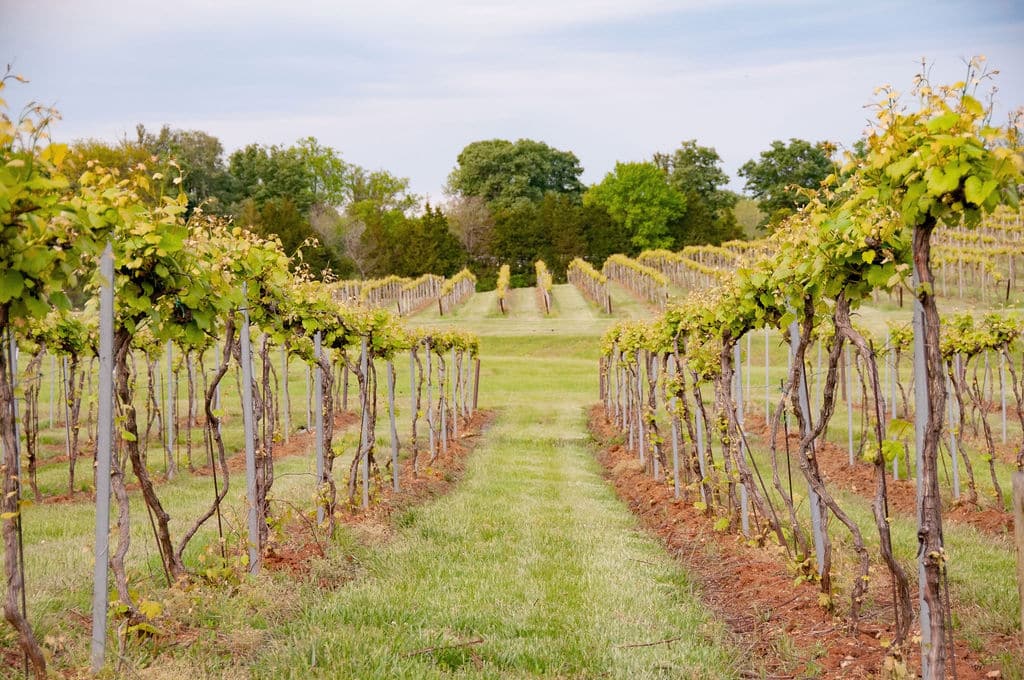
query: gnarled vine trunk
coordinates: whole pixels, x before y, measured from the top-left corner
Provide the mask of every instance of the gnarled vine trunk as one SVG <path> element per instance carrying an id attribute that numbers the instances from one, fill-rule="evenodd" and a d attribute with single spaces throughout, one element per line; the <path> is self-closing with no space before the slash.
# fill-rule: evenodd
<path id="1" fill-rule="evenodd" d="M 922 318 L 925 380 L 923 386 L 926 390 L 929 411 L 924 431 L 918 438 L 922 447 L 918 454 L 919 468 L 917 472 L 919 562 L 923 572 L 921 596 L 930 613 L 927 639 L 931 641 L 922 652 L 926 657 L 929 677 L 943 678 L 945 671 L 949 608 L 941 591 L 946 559 L 945 554 L 939 486 L 938 459 L 945 395 L 943 380 L 943 364 L 939 339 L 940 320 L 933 292 L 934 281 L 930 265 L 930 236 L 936 225 L 935 219 L 931 217 L 914 229 L 912 248 L 914 268 L 918 278 L 916 294 L 921 307 Z"/>
<path id="2" fill-rule="evenodd" d="M 713 491 L 708 479 L 703 474 L 701 469 L 694 423 L 695 416 L 691 412 L 686 386 L 686 379 L 687 367 L 679 348 L 679 337 L 674 340 L 673 350 L 677 368 L 677 377 L 679 382 L 675 394 L 677 398 L 682 421 L 685 425 L 691 446 L 686 448 L 688 452 L 688 467 L 699 481 L 699 486 L 702 490 L 702 496 L 709 501 L 705 512 L 709 512 Z"/>
<path id="3" fill-rule="evenodd" d="M 334 430 L 333 415 L 333 385 L 334 381 L 331 362 L 327 352 L 322 352 L 321 356 L 316 359 L 321 370 L 322 402 L 324 431 L 315 433 L 317 437 L 322 437 L 324 461 L 323 475 L 318 481 L 321 502 L 328 525 L 327 532 L 329 536 L 333 536 L 336 523 L 335 513 L 337 505 L 337 489 L 333 474 L 333 466 L 335 458 L 333 447 L 333 434 Z"/>
<path id="4" fill-rule="evenodd" d="M 66 435 L 68 439 L 68 492 L 69 496 L 73 495 L 76 476 L 76 466 L 78 455 L 80 428 L 79 422 L 80 418 L 85 372 L 80 370 L 80 360 L 78 354 L 71 354 L 69 362 L 61 361 L 65 387 L 65 419 Z"/>
<path id="5" fill-rule="evenodd" d="M 225 448 L 220 430 L 221 419 L 214 408 L 218 386 L 229 370 L 236 328 L 233 316 L 228 314 L 225 324 L 224 335 L 224 348 L 221 361 L 206 390 L 204 402 L 206 435 L 207 439 L 217 447 L 217 460 L 209 460 L 214 484 L 214 499 L 208 510 L 194 521 L 193 525 L 185 532 L 179 542 L 176 551 L 177 559 L 183 562 L 183 554 L 188 544 L 201 527 L 216 514 L 218 518 L 218 535 L 223 541 L 223 529 L 221 524 L 220 507 L 229 490 L 230 482 L 230 473 L 227 461 Z M 220 467 L 221 477 L 219 481 L 217 474 L 218 463 Z"/>
<path id="6" fill-rule="evenodd" d="M 740 479 L 756 509 L 768 524 L 771 531 L 775 533 L 781 545 L 786 545 L 786 540 L 774 508 L 766 496 L 757 485 L 745 455 L 746 443 L 744 434 L 738 418 L 737 407 L 732 390 L 734 382 L 733 350 L 738 339 L 727 336 L 723 339 L 722 351 L 720 355 L 721 377 L 717 382 L 718 392 L 718 399 L 727 419 L 728 444 L 724 446 L 725 455 L 732 457 Z"/>
<path id="7" fill-rule="evenodd" d="M 966 385 L 966 378 L 962 366 L 958 369 L 957 362 L 950 360 L 946 363 L 952 389 L 953 396 L 957 402 L 957 411 L 958 417 L 954 434 L 959 452 L 963 453 L 962 437 L 965 425 L 966 415 L 963 393 L 969 389 Z M 978 501 L 977 487 L 972 464 L 968 455 L 961 455 L 960 459 L 964 464 L 967 475 L 967 491 L 964 501 L 976 505 Z"/>
<path id="8" fill-rule="evenodd" d="M 20 505 L 21 481 L 16 472 L 18 467 L 13 385 L 8 342 L 12 339 L 9 330 L 8 318 L 9 308 L 4 304 L 0 308 L 0 438 L 3 444 L 3 461 L 0 470 L 3 495 L 0 499 L 0 528 L 3 536 L 6 589 L 4 601 L 4 617 L 16 631 L 19 645 L 28 659 L 37 678 L 46 679 L 46 662 L 41 648 L 22 610 L 25 593 L 25 584 L 23 578 L 23 560 L 20 538 L 21 509 Z"/>
<path id="9" fill-rule="evenodd" d="M 411 432 L 410 445 L 412 457 L 412 466 L 414 478 L 418 477 L 419 472 L 418 449 L 418 436 L 417 427 L 420 416 L 424 378 L 423 366 L 415 346 L 411 350 L 415 364 L 416 378 L 415 398 L 416 408 L 411 415 Z"/>
<path id="10" fill-rule="evenodd" d="M 892 578 L 895 635 L 892 648 L 901 652 L 909 634 L 912 614 L 908 577 L 894 555 L 891 535 L 887 497 L 885 461 L 880 454 L 875 457 L 873 466 L 876 484 L 875 496 L 872 502 L 872 510 L 880 541 L 879 550 Z M 867 371 L 872 396 L 871 403 L 875 411 L 875 439 L 880 451 L 883 438 L 880 384 L 876 362 L 865 338 L 853 327 L 850 317 L 850 302 L 842 293 L 837 299 L 833 318 L 836 330 L 852 344 L 862 359 Z"/>
<path id="11" fill-rule="evenodd" d="M 115 384 L 117 400 L 122 419 L 123 441 L 135 476 L 139 483 L 143 498 L 154 524 L 154 531 L 158 548 L 164 568 L 171 583 L 188 576 L 181 561 L 174 552 L 169 526 L 170 518 L 156 493 L 154 485 L 141 455 L 139 440 L 139 433 L 128 364 L 131 336 L 123 327 L 115 332 Z"/>
<path id="12" fill-rule="evenodd" d="M 43 355 L 43 348 L 33 354 L 23 374 L 24 412 L 22 416 L 29 481 L 34 497 L 38 502 L 42 497 L 38 485 L 37 469 L 38 463 L 38 443 L 39 423 L 38 412 L 41 383 L 41 366 Z"/>

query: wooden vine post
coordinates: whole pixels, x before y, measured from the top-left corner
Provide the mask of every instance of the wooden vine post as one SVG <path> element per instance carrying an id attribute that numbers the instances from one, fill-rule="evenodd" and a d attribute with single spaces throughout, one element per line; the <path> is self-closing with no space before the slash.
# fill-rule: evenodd
<path id="1" fill-rule="evenodd" d="M 450 371 L 453 377 L 451 389 L 452 391 L 452 438 L 453 442 L 458 440 L 459 436 L 458 430 L 459 410 L 459 400 L 458 391 L 460 383 L 461 371 L 461 365 L 457 360 L 457 352 L 455 347 L 453 346 L 450 353 Z"/>
<path id="2" fill-rule="evenodd" d="M 480 372 L 480 361 L 479 357 L 474 357 L 474 370 L 473 393 L 471 415 L 478 407 Z"/>
<path id="3" fill-rule="evenodd" d="M 741 344 L 737 341 L 734 346 L 734 356 L 733 361 L 735 369 L 733 391 L 737 421 L 740 428 L 743 426 L 744 418 L 741 360 Z M 741 514 L 741 522 L 742 532 L 745 537 L 750 537 L 749 511 L 749 498 L 746 484 L 741 484 L 739 488 L 740 492 Z M 745 448 L 745 437 L 741 436 L 739 444 L 739 455 L 743 456 L 749 453 Z"/>
<path id="4" fill-rule="evenodd" d="M 166 442 L 168 462 L 168 477 L 172 478 L 176 472 L 175 429 L 176 431 L 175 414 L 176 399 L 175 378 L 173 368 L 173 343 L 169 339 L 166 344 L 166 357 L 167 361 L 166 372 L 167 384 L 165 425 L 166 431 Z"/>
<path id="5" fill-rule="evenodd" d="M 931 655 L 937 645 L 940 650 L 944 643 L 942 637 L 943 622 L 934 625 L 932 608 L 941 598 L 939 571 L 943 569 L 942 558 L 941 506 L 938 485 L 937 466 L 932 458 L 937 458 L 937 436 L 929 442 L 932 426 L 932 378 L 939 380 L 928 360 L 924 300 L 920 292 L 913 301 L 913 334 L 915 401 L 915 443 L 917 474 L 916 507 L 919 524 L 926 531 L 919 535 L 922 550 L 918 560 L 920 589 L 919 596 L 923 675 L 929 678 L 929 670 L 940 668 L 945 659 L 939 654 Z M 914 254 L 913 287 L 919 291 L 923 272 L 927 267 L 929 228 L 926 233 L 915 227 L 913 241 L 915 245 Z M 934 335 L 933 353 L 938 354 L 938 327 L 929 329 Z M 933 614 L 942 618 L 942 606 Z M 943 383 L 940 400 L 945 398 L 945 387 Z M 934 677 L 944 677 L 943 672 Z M 938 411 L 941 419 L 942 407 Z"/>
<path id="6" fill-rule="evenodd" d="M 439 395 L 438 402 L 438 410 L 440 417 L 440 432 L 441 449 L 442 455 L 447 456 L 448 452 L 449 434 L 448 405 L 448 399 L 447 395 L 449 383 L 449 370 L 444 358 L 444 349 L 440 344 L 437 348 L 438 376 L 438 391 Z"/>
<path id="7" fill-rule="evenodd" d="M 680 499 L 680 478 L 679 455 L 679 427 L 677 414 L 677 398 L 674 388 L 671 393 L 672 395 L 668 404 L 671 423 L 672 451 L 673 479 L 673 490 L 675 499 Z M 678 371 L 674 355 L 669 357 L 667 379 L 670 381 L 676 377 Z"/>
<path id="8" fill-rule="evenodd" d="M 847 414 L 848 446 L 848 462 L 851 469 L 855 464 L 854 440 L 853 427 L 853 396 L 852 377 L 853 369 L 851 365 L 851 358 L 852 350 L 849 348 L 844 348 L 844 382 L 846 395 L 845 402 Z"/>
<path id="9" fill-rule="evenodd" d="M 291 425 L 291 403 L 288 384 L 288 353 L 286 345 L 282 344 L 280 349 L 281 359 L 281 407 L 283 419 L 282 426 L 284 441 L 287 445 L 289 441 Z"/>
<path id="10" fill-rule="evenodd" d="M 769 423 L 771 414 L 770 395 L 770 348 L 769 337 L 770 331 L 767 324 L 764 329 L 764 417 L 765 423 Z"/>
<path id="11" fill-rule="evenodd" d="M 308 362 L 305 366 L 305 387 L 306 423 L 306 430 L 308 431 L 313 428 L 313 416 L 312 414 L 313 404 L 312 400 L 313 398 L 311 386 L 311 368 Z"/>
<path id="12" fill-rule="evenodd" d="M 48 401 L 49 409 L 48 414 L 47 427 L 51 428 L 54 426 L 55 404 L 55 397 L 57 381 L 56 360 L 56 355 L 49 352 L 50 364 L 50 369 L 49 374 L 50 378 L 49 395 Z"/>
<path id="13" fill-rule="evenodd" d="M 889 417 L 894 420 L 897 415 L 897 374 L 896 376 L 897 367 L 895 359 L 895 350 L 892 340 L 891 334 L 888 330 L 885 338 L 886 362 L 886 371 L 888 385 L 889 401 Z M 892 463 L 892 474 L 894 480 L 900 480 L 899 467 L 899 456 L 894 456 Z M 917 337 L 917 328 L 915 327 L 915 337 Z M 915 370 L 915 380 L 917 380 L 918 376 Z M 920 382 L 915 382 L 915 384 L 925 384 Z"/>
<path id="14" fill-rule="evenodd" d="M 418 443 L 416 433 L 416 424 L 419 417 L 419 411 L 417 381 L 416 348 L 417 344 L 414 340 L 410 349 L 409 360 L 410 390 L 410 416 L 412 423 L 412 430 L 410 438 L 410 447 L 413 463 L 413 472 L 414 476 L 418 476 Z"/>
<path id="15" fill-rule="evenodd" d="M 426 412 L 426 416 L 428 428 L 428 444 L 431 464 L 436 459 L 437 451 L 436 433 L 432 394 L 433 381 L 432 360 L 432 355 L 433 351 L 431 338 L 428 337 L 425 341 L 426 359 L 426 374 L 427 378 L 426 401 L 427 407 Z"/>

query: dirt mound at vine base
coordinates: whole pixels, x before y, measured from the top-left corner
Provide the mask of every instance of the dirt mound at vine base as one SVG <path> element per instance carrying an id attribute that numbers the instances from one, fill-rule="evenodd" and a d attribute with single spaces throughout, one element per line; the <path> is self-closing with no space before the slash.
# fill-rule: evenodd
<path id="1" fill-rule="evenodd" d="M 449 442 L 447 454 L 439 451 L 433 462 L 429 461 L 429 452 L 419 451 L 417 458 L 419 471 L 414 470 L 411 458 L 402 462 L 399 474 L 400 492 L 393 491 L 390 464 L 374 473 L 370 507 L 364 510 L 357 504 L 349 504 L 344 497 L 346 490 L 340 484 L 337 520 L 347 525 L 359 527 L 364 535 L 388 537 L 394 530 L 393 518 L 398 512 L 449 492 L 464 474 L 466 457 L 475 449 L 483 432 L 490 426 L 496 415 L 495 411 L 478 409 L 470 419 L 461 425 L 458 439 Z M 295 519 L 286 530 L 287 540 L 271 544 L 268 548 L 266 566 L 270 569 L 284 569 L 296 574 L 308 572 L 312 558 L 324 556 L 324 537 L 319 535 L 319 529 L 309 520 Z M 389 453 L 377 449 L 378 459 Z"/>
<path id="2" fill-rule="evenodd" d="M 855 459 L 854 465 L 850 467 L 848 450 L 831 441 L 819 440 L 816 444 L 816 453 L 820 468 L 827 482 L 871 500 L 875 493 L 875 472 L 873 466 Z M 1011 514 L 997 508 L 966 504 L 954 504 L 944 509 L 943 519 L 956 523 L 968 524 L 988 534 L 1004 536 L 1013 533 L 1013 518 Z M 916 486 L 913 480 L 895 480 L 887 473 L 886 482 L 886 492 L 889 509 L 904 515 L 916 515 Z M 743 429 L 760 437 L 767 444 L 770 434 L 761 414 L 749 414 L 745 421 Z M 797 455 L 800 437 L 792 432 L 789 436 L 789 446 L 793 456 Z M 784 449 L 780 434 L 780 448 Z"/>
<path id="3" fill-rule="evenodd" d="M 756 666 L 748 671 L 777 677 L 878 678 L 887 659 L 883 642 L 892 637 L 891 627 L 884 619 L 891 610 L 891 599 L 886 601 L 884 584 L 872 583 L 872 609 L 863 612 L 857 635 L 847 633 L 847 622 L 818 605 L 819 588 L 807 582 L 796 584 L 781 552 L 749 546 L 737 535 L 714 531 L 712 520 L 688 503 L 674 498 L 672 486 L 655 480 L 638 466 L 635 455 L 616 442 L 620 435 L 605 419 L 600 403 L 589 410 L 589 428 L 600 446 L 599 459 L 619 497 L 685 566 L 702 587 L 702 597 L 716 617 L 727 624 Z M 995 668 L 981 665 L 976 655 L 964 645 L 956 645 L 958 678 L 982 679 Z M 909 665 L 912 672 L 918 665 L 913 648 Z"/>

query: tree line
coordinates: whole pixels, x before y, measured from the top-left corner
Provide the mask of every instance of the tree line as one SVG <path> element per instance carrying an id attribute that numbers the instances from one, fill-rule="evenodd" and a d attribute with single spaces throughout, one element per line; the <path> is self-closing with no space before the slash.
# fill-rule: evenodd
<path id="1" fill-rule="evenodd" d="M 580 180 L 583 169 L 575 153 L 529 139 L 473 141 L 461 151 L 445 187 L 448 200 L 442 205 L 432 205 L 411 192 L 409 180 L 383 170 L 370 170 L 345 160 L 339 151 L 307 136 L 289 146 L 250 144 L 227 155 L 219 138 L 203 131 L 175 129 L 165 125 L 157 133 L 138 124 L 135 136 L 115 143 L 90 139 L 73 143 L 70 164 L 81 175 L 93 161 L 127 174 L 143 166 L 152 172 L 154 184 L 180 182 L 188 199 L 188 209 L 227 217 L 262 237 L 277 236 L 296 265 L 326 278 L 369 278 L 392 274 L 414 277 L 427 273 L 449 276 L 468 266 L 477 276 L 482 290 L 493 286 L 502 263 L 510 264 L 512 286 L 532 285 L 534 261 L 546 261 L 557 279 L 564 280 L 569 263 L 577 256 L 597 266 L 614 253 L 634 255 L 643 250 L 719 243 L 775 226 L 806 202 L 808 193 L 835 170 L 832 146 L 795 139 L 777 142 L 738 170 L 752 201 L 725 188 L 729 180 L 716 149 L 687 139 L 676 149 L 639 162 L 620 162 L 598 183 L 587 188 Z M 154 200 L 169 187 L 152 186 Z"/>

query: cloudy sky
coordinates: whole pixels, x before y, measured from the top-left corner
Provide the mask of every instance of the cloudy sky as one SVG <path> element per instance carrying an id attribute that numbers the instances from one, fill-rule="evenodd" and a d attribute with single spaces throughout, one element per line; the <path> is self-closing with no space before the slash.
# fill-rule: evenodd
<path id="1" fill-rule="evenodd" d="M 586 183 L 598 182 L 617 160 L 642 160 L 691 138 L 718 149 L 730 174 L 776 139 L 795 137 L 851 144 L 865 128 L 874 87 L 888 82 L 906 90 L 923 56 L 933 63 L 933 81 L 958 80 L 966 57 L 983 53 L 997 70 L 999 117 L 1024 104 L 1024 3 L 1019 0 L 844 1 L 770 0 L 439 0 L 432 2 L 321 0 L 0 0 L 0 66 L 7 61 L 33 82 L 7 91 L 13 106 L 31 98 L 58 105 L 64 116 L 54 135 L 62 141 L 91 136 L 111 140 L 132 134 L 136 123 L 201 129 L 218 136 L 229 151 L 251 142 L 289 144 L 309 134 L 341 151 L 346 160 L 411 178 L 414 191 L 437 198 L 461 148 L 473 140 L 532 138 L 578 154 Z"/>

